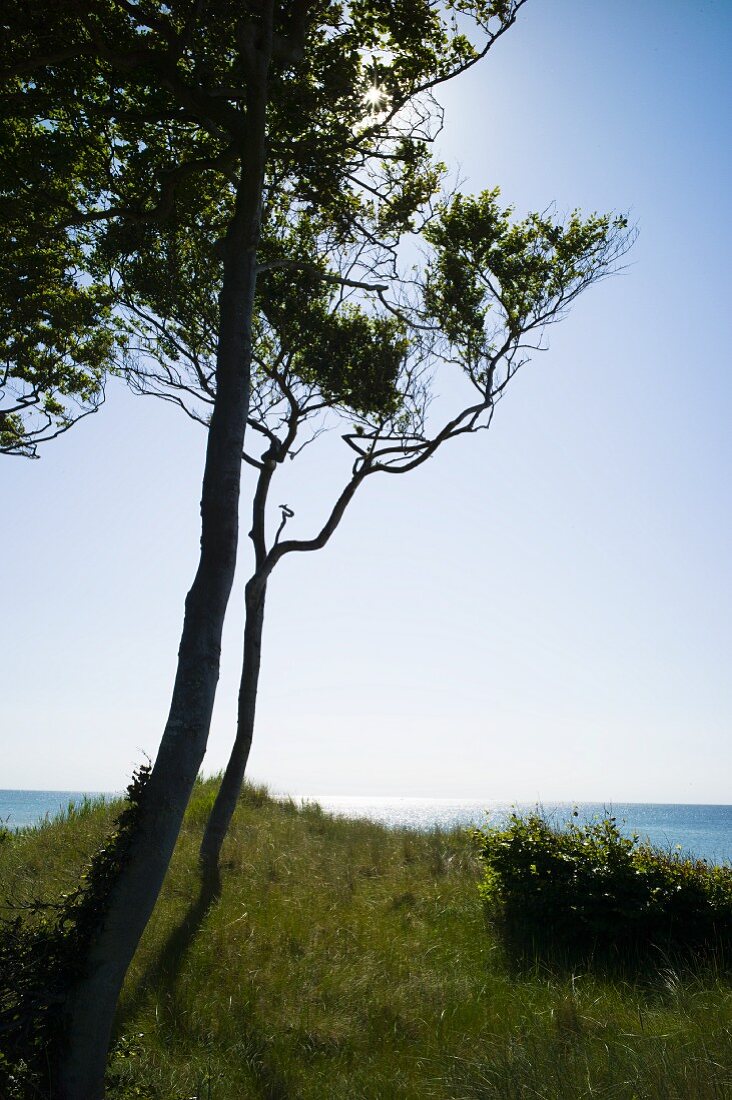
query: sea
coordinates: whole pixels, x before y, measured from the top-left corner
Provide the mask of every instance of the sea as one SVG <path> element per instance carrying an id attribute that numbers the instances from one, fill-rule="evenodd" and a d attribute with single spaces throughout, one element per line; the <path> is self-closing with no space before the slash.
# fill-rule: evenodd
<path id="1" fill-rule="evenodd" d="M 614 816 L 621 831 L 628 835 L 635 833 L 655 846 L 667 850 L 675 850 L 714 863 L 732 863 L 732 805 L 638 803 L 544 802 L 538 808 L 559 826 L 568 821 L 588 821 L 609 815 Z M 513 812 L 524 815 L 537 809 L 536 803 L 467 799 L 309 795 L 296 801 L 316 802 L 327 812 L 346 817 L 365 818 L 391 826 L 427 830 L 438 827 L 502 825 Z M 0 823 L 11 829 L 28 827 L 82 802 L 85 797 L 116 797 L 118 793 L 85 791 L 0 790 Z"/>

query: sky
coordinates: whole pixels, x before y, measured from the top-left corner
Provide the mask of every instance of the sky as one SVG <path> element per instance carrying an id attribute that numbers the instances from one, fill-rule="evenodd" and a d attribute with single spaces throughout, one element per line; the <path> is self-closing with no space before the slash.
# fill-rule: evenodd
<path id="1" fill-rule="evenodd" d="M 517 375 L 488 432 L 462 440 L 408 477 L 370 478 L 325 551 L 286 558 L 271 578 L 251 778 L 294 795 L 337 794 L 531 800 L 729 802 L 732 771 L 732 520 L 730 512 L 732 381 L 729 362 L 730 146 L 732 4 L 684 0 L 532 0 L 486 62 L 442 92 L 447 117 L 439 152 L 470 191 L 498 185 L 519 214 L 534 209 L 626 211 L 640 232 L 623 273 L 589 290 L 549 335 L 550 348 Z M 169 405 L 133 396 L 117 383 L 100 412 L 45 449 L 39 462 L 5 458 L 0 466 L 3 513 L 0 639 L 1 788 L 118 790 L 160 740 L 171 692 L 185 594 L 195 573 L 204 433 Z M 320 524 L 345 465 L 344 445 L 332 438 L 302 454 L 280 499 L 296 510 L 291 533 L 305 536 Z M 223 769 L 234 732 L 248 547 L 245 541 L 224 634 L 222 669 L 205 772 Z"/>

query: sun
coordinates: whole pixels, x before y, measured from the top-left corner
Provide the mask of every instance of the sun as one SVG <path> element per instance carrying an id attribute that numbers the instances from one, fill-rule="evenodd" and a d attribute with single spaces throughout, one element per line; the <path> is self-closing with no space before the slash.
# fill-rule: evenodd
<path id="1" fill-rule="evenodd" d="M 378 85 L 373 84 L 368 87 L 363 96 L 364 103 L 371 113 L 378 113 L 386 108 L 388 97 L 384 89 Z"/>

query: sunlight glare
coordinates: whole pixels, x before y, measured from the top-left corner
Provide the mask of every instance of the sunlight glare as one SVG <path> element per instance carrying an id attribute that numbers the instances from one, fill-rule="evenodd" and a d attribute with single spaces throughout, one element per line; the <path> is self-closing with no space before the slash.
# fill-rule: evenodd
<path id="1" fill-rule="evenodd" d="M 370 112 L 377 113 L 383 110 L 386 106 L 388 98 L 384 89 L 377 85 L 371 85 L 364 94 L 364 102 Z"/>

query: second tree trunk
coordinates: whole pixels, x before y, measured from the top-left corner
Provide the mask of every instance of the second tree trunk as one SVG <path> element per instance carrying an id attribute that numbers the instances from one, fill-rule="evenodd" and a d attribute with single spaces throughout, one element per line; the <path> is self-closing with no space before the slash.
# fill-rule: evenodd
<path id="1" fill-rule="evenodd" d="M 222 845 L 237 804 L 243 781 L 252 741 L 260 666 L 266 583 L 255 576 L 247 583 L 245 601 L 246 620 L 245 624 L 243 661 L 238 701 L 237 730 L 233 748 L 213 806 L 206 825 L 200 851 L 201 868 L 205 877 L 218 877 L 219 860 Z"/>

